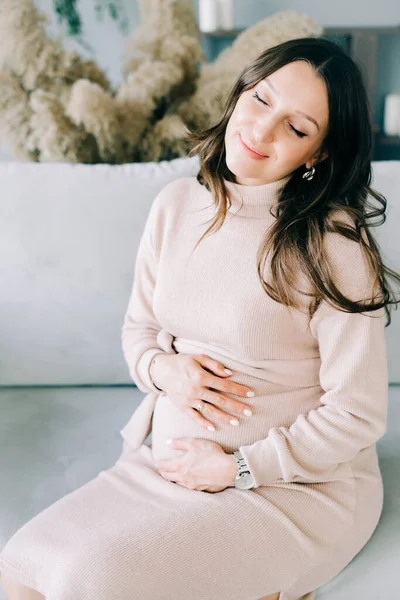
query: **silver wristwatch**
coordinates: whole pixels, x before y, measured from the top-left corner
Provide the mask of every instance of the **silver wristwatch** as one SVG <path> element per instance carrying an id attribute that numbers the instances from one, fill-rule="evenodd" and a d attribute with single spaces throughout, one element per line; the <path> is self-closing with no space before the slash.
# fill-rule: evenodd
<path id="1" fill-rule="evenodd" d="M 245 460 L 239 450 L 233 452 L 237 462 L 237 474 L 234 483 L 235 487 L 239 489 L 246 490 L 255 487 L 254 479 L 249 469 Z"/>

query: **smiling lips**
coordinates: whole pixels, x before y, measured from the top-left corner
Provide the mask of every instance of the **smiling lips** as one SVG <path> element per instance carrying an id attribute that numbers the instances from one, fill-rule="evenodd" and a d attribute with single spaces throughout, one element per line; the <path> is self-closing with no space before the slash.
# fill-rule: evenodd
<path id="1" fill-rule="evenodd" d="M 264 159 L 269 157 L 260 153 L 250 144 L 247 142 L 245 143 L 242 138 L 240 134 L 239 133 L 239 138 L 241 142 L 243 148 L 254 158 L 259 159 Z"/>

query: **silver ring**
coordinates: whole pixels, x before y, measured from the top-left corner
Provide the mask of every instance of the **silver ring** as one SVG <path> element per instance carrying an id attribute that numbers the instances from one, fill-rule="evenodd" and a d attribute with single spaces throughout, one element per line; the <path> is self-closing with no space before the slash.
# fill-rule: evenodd
<path id="1" fill-rule="evenodd" d="M 198 403 L 197 408 L 198 412 L 201 413 L 204 407 L 204 402 L 202 401 Z"/>

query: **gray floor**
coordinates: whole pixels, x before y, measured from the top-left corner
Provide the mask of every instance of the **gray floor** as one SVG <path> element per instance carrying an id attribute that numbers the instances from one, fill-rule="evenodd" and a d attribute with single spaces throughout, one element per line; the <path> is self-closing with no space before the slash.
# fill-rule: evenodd
<path id="1" fill-rule="evenodd" d="M 61 497 L 92 479 L 100 471 L 114 464 L 122 449 L 122 439 L 119 432 L 143 397 L 143 393 L 135 387 L 124 386 L 102 387 L 0 388 L 1 421 L 0 426 L 0 468 L 1 478 L 0 501 L 0 548 L 4 546 L 7 540 L 21 525 Z M 318 600 L 380 600 L 400 597 L 400 578 L 398 567 L 400 560 L 400 464 L 399 451 L 400 417 L 400 386 L 390 386 L 388 431 L 377 445 L 381 469 L 385 487 L 384 509 L 380 523 L 368 544 L 341 574 L 318 591 Z M 5 599 L 0 586 L 0 600 Z"/>

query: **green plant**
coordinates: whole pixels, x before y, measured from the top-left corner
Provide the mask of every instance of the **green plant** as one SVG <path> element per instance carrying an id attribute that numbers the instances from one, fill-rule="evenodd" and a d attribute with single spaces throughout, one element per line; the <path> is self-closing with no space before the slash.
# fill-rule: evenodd
<path id="1" fill-rule="evenodd" d="M 54 9 L 57 15 L 59 24 L 65 23 L 67 27 L 67 35 L 72 37 L 81 38 L 82 34 L 82 21 L 79 13 L 78 6 L 79 0 L 53 0 Z M 98 19 L 103 19 L 106 12 L 113 20 L 118 23 L 119 28 L 125 35 L 129 29 L 129 24 L 122 0 L 93 0 L 95 12 Z"/>

